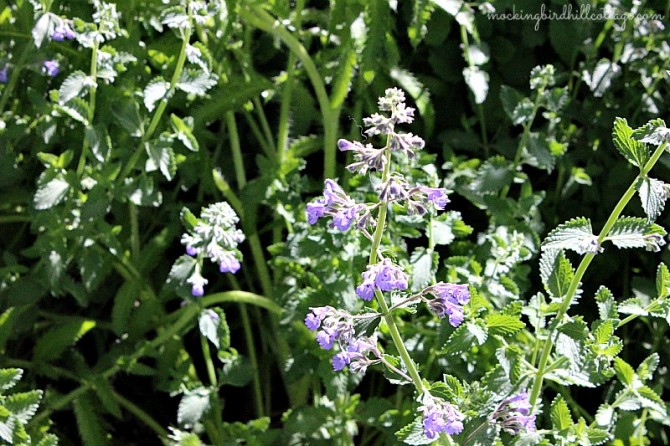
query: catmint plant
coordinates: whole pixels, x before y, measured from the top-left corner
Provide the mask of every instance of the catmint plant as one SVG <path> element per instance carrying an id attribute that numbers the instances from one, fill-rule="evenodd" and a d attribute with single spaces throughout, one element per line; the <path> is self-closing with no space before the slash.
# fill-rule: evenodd
<path id="1" fill-rule="evenodd" d="M 470 292 L 467 284 L 433 283 L 414 295 L 409 293 L 410 277 L 396 260 L 383 254 L 382 239 L 390 206 L 401 207 L 407 215 L 421 218 L 443 210 L 449 202 L 446 189 L 430 185 L 416 184 L 395 166 L 416 158 L 416 152 L 424 148 L 424 141 L 416 135 L 400 132 L 397 126 L 413 122 L 414 108 L 406 106 L 404 92 L 396 88 L 389 88 L 379 100 L 379 112 L 364 119 L 367 137 L 381 136 L 386 139 L 386 145 L 381 148 L 341 139 L 337 144 L 341 151 L 352 152 L 354 162 L 346 167 L 353 173 L 370 175 L 373 180 L 376 202 L 357 202 L 333 179 L 325 179 L 323 195 L 307 204 L 306 209 L 308 223 L 315 224 L 322 218 L 328 219 L 330 228 L 340 231 L 358 231 L 371 242 L 368 265 L 357 281 L 355 292 L 358 297 L 378 308 L 379 312 L 355 314 L 329 306 L 313 308 L 304 320 L 307 328 L 317 332 L 316 339 L 320 346 L 327 350 L 338 349 L 331 361 L 334 370 L 339 371 L 348 367 L 351 372 L 361 374 L 374 364 L 381 364 L 398 378 L 395 382 L 412 383 L 416 391 L 423 435 L 428 440 L 436 439 L 440 434 L 453 435 L 462 432 L 464 415 L 457 405 L 431 393 L 430 388 L 420 376 L 419 368 L 410 355 L 400 334 L 393 311 L 402 306 L 424 302 L 431 313 L 440 318 L 447 318 L 452 327 L 458 327 L 466 318 Z M 381 317 L 387 327 L 394 345 L 400 356 L 399 366 L 393 365 L 384 353 L 377 330 L 356 328 L 360 326 L 370 327 L 370 321 Z M 359 319 L 365 319 L 367 324 L 356 324 Z M 443 437 L 448 444 L 448 437 Z"/>
<path id="2" fill-rule="evenodd" d="M 182 235 L 181 242 L 185 247 L 186 255 L 176 262 L 190 265 L 190 272 L 185 280 L 191 287 L 192 296 L 203 297 L 208 280 L 202 275 L 204 260 L 208 259 L 213 263 L 217 264 L 221 273 L 236 273 L 241 267 L 240 260 L 242 256 L 238 246 L 245 238 L 241 230 L 236 227 L 239 217 L 227 202 L 219 202 L 203 208 L 200 218 L 196 218 L 187 208 L 182 211 L 182 218 L 187 227 L 187 232 Z"/>

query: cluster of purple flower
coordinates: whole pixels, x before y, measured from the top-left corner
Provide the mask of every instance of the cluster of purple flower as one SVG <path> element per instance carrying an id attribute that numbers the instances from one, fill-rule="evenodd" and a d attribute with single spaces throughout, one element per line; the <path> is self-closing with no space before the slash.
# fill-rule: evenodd
<path id="1" fill-rule="evenodd" d="M 317 223 L 318 219 L 327 215 L 331 216 L 333 221 L 332 226 L 340 230 L 344 231 L 348 229 L 355 220 L 359 228 L 364 228 L 366 224 L 370 221 L 370 214 L 368 208 L 363 204 L 358 204 L 346 194 L 342 188 L 333 180 L 327 179 L 324 184 L 324 188 L 323 197 L 317 199 L 308 204 L 306 208 L 308 221 L 311 224 Z"/>
<path id="2" fill-rule="evenodd" d="M 465 417 L 455 406 L 441 399 L 432 396 L 429 392 L 425 392 L 422 396 L 422 405 L 418 410 L 423 413 L 422 422 L 424 433 L 429 439 L 433 439 L 442 432 L 451 435 L 459 434 L 465 428 L 462 422 Z"/>
<path id="3" fill-rule="evenodd" d="M 495 411 L 491 416 L 492 420 L 500 422 L 502 429 L 511 434 L 516 435 L 523 430 L 527 432 L 534 432 L 536 429 L 535 425 L 536 415 L 531 413 L 532 407 L 527 393 L 525 390 L 503 400 Z"/>
<path id="4" fill-rule="evenodd" d="M 182 235 L 181 241 L 186 247 L 186 253 L 201 260 L 201 257 L 206 257 L 218 265 L 221 273 L 235 273 L 242 267 L 239 260 L 241 254 L 237 247 L 245 238 L 241 230 L 234 227 L 239 221 L 238 216 L 228 203 L 221 202 L 213 204 L 202 210 L 201 217 L 191 232 Z M 201 265 L 199 261 L 191 277 L 186 281 L 192 285 L 192 295 L 199 297 L 204 294 L 204 286 L 208 281 L 201 274 Z"/>
<path id="5" fill-rule="evenodd" d="M 469 302 L 470 298 L 470 293 L 468 285 L 463 285 L 440 282 L 424 289 L 421 293 L 421 298 L 436 315 L 441 318 L 447 316 L 451 325 L 455 327 L 459 326 L 464 320 L 464 313 L 463 306 Z M 425 298 L 426 295 L 433 295 L 432 299 Z"/>
<path id="6" fill-rule="evenodd" d="M 407 289 L 408 285 L 408 276 L 398 266 L 394 264 L 387 257 L 377 264 L 367 266 L 367 271 L 362 273 L 363 282 L 356 288 L 356 294 L 362 299 L 368 301 L 372 300 L 375 287 L 382 291 L 403 290 Z"/>
<path id="7" fill-rule="evenodd" d="M 50 77 L 54 77 L 58 75 L 60 69 L 59 66 L 59 62 L 56 60 L 48 60 L 43 62 L 42 71 L 42 72 L 46 74 Z"/>

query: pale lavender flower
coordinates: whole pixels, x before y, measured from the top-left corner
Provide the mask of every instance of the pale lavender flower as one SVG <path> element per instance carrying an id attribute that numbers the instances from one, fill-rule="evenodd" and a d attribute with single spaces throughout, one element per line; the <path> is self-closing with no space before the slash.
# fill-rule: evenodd
<path id="1" fill-rule="evenodd" d="M 75 34 L 68 23 L 64 21 L 60 21 L 56 26 L 51 36 L 52 40 L 56 41 L 71 40 L 75 38 Z"/>
<path id="2" fill-rule="evenodd" d="M 443 188 L 437 188 L 417 185 L 408 192 L 411 197 L 426 203 L 432 203 L 434 209 L 443 210 L 450 201 L 447 195 L 447 190 Z"/>
<path id="3" fill-rule="evenodd" d="M 496 420 L 501 424 L 503 430 L 511 434 L 516 435 L 522 431 L 531 432 L 535 432 L 536 428 L 535 423 L 536 419 L 536 415 L 531 413 L 532 407 L 529 401 L 529 396 L 525 390 L 503 400 L 498 407 L 495 412 L 491 415 L 491 419 Z"/>
<path id="4" fill-rule="evenodd" d="M 374 363 L 378 363 L 381 353 L 376 345 L 377 343 L 376 334 L 371 337 L 351 338 L 345 349 L 334 355 L 331 361 L 334 371 L 339 371 L 344 369 L 348 365 L 351 372 L 359 374 L 364 374 L 368 367 Z M 367 357 L 369 353 L 373 353 L 375 359 L 370 359 Z"/>
<path id="5" fill-rule="evenodd" d="M 0 70 L 0 83 L 5 84 L 8 82 L 8 65 L 3 65 L 5 66 L 1 69 Z"/>
<path id="6" fill-rule="evenodd" d="M 230 273 L 235 274 L 240 269 L 241 265 L 238 259 L 230 252 L 226 252 L 226 253 L 221 260 L 219 265 L 220 272 L 225 273 Z"/>
<path id="7" fill-rule="evenodd" d="M 324 183 L 324 188 L 323 197 L 318 198 L 307 204 L 306 209 L 307 219 L 309 224 L 315 224 L 318 219 L 327 215 L 332 217 L 332 222 L 331 226 L 343 231 L 347 230 L 357 220 L 357 226 L 364 225 L 370 220 L 369 211 L 365 205 L 356 204 L 333 179 L 326 179 Z"/>
<path id="8" fill-rule="evenodd" d="M 461 433 L 464 427 L 462 422 L 465 417 L 462 413 L 458 411 L 457 407 L 441 399 L 433 397 L 426 392 L 423 397 L 423 404 L 418 410 L 423 413 L 422 422 L 425 435 L 432 440 L 442 432 L 452 436 Z"/>
<path id="9" fill-rule="evenodd" d="M 305 319 L 305 324 L 309 330 L 316 331 L 318 329 L 316 339 L 320 346 L 324 349 L 328 350 L 332 349 L 336 341 L 347 343 L 354 335 L 353 317 L 348 313 L 344 311 L 340 311 L 330 306 L 322 307 L 310 308 L 311 311 Z"/>
<path id="10" fill-rule="evenodd" d="M 322 321 L 326 316 L 330 312 L 334 310 L 333 308 L 329 306 L 323 307 L 310 307 L 310 312 L 305 319 L 305 324 L 309 330 L 316 331 L 320 326 Z"/>
<path id="11" fill-rule="evenodd" d="M 204 294 L 204 287 L 209 281 L 203 277 L 197 267 L 193 274 L 187 279 L 187 283 L 189 283 L 192 285 L 191 294 L 196 297 L 202 297 Z"/>
<path id="12" fill-rule="evenodd" d="M 306 209 L 308 221 L 309 224 L 315 224 L 319 218 L 323 217 L 328 209 L 325 203 L 325 199 L 321 198 L 307 204 Z"/>
<path id="13" fill-rule="evenodd" d="M 43 62 L 43 66 L 42 71 L 50 77 L 54 77 L 58 75 L 59 71 L 59 64 L 57 60 L 48 60 Z"/>
<path id="14" fill-rule="evenodd" d="M 385 151 L 382 149 L 378 149 L 370 144 L 363 145 L 357 141 L 351 142 L 341 138 L 338 142 L 338 146 L 341 151 L 352 151 L 355 162 L 347 166 L 347 169 L 351 172 L 355 172 L 361 174 L 365 174 L 369 169 L 377 170 L 381 170 L 387 160 L 384 155 Z"/>
<path id="15" fill-rule="evenodd" d="M 191 245 L 187 245 L 186 248 L 186 253 L 190 256 L 196 256 L 198 253 L 198 249 Z"/>
<path id="16" fill-rule="evenodd" d="M 405 153 L 408 158 L 413 158 L 415 155 L 415 151 L 425 148 L 425 141 L 421 137 L 413 135 L 412 133 L 400 134 L 395 133 L 391 136 L 390 147 L 392 151 L 399 151 Z"/>
<path id="17" fill-rule="evenodd" d="M 463 306 L 469 302 L 470 298 L 470 293 L 468 285 L 451 284 L 440 282 L 425 289 L 421 292 L 422 298 L 426 303 L 431 311 L 433 311 L 439 318 L 448 317 L 450 324 L 455 327 L 459 326 L 464 320 L 464 311 Z M 425 298 L 426 295 L 433 295 L 432 299 Z"/>
<path id="18" fill-rule="evenodd" d="M 394 122 L 392 119 L 377 113 L 375 113 L 369 117 L 363 118 L 364 125 L 369 128 L 363 132 L 369 136 L 373 136 L 379 134 L 388 135 L 394 132 Z"/>

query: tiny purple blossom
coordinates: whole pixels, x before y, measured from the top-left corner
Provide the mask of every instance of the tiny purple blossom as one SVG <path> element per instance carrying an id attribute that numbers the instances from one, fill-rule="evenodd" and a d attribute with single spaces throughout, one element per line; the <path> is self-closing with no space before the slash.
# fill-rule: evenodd
<path id="1" fill-rule="evenodd" d="M 435 297 L 431 299 L 423 297 L 430 310 L 434 312 L 440 318 L 447 316 L 451 325 L 455 327 L 459 326 L 464 320 L 464 313 L 463 306 L 469 302 L 470 298 L 470 293 L 468 285 L 454 284 L 440 282 L 425 289 L 420 293 L 424 296 L 429 294 Z"/>
<path id="2" fill-rule="evenodd" d="M 51 36 L 52 40 L 57 41 L 70 40 L 74 39 L 75 35 L 73 31 L 67 23 L 61 21 L 55 28 Z"/>
<path id="3" fill-rule="evenodd" d="M 191 245 L 188 245 L 186 248 L 186 253 L 190 256 L 196 256 L 198 252 L 197 248 Z"/>
<path id="4" fill-rule="evenodd" d="M 326 350 L 330 350 L 334 345 L 334 343 L 337 338 L 339 334 L 338 332 L 331 332 L 326 330 L 322 330 L 318 332 L 316 337 L 317 341 L 322 348 Z"/>
<path id="5" fill-rule="evenodd" d="M 370 280 L 364 280 L 355 290 L 357 295 L 362 299 L 366 301 L 371 301 L 374 295 L 374 281 Z"/>
<path id="6" fill-rule="evenodd" d="M 324 198 L 320 198 L 306 205 L 306 211 L 309 224 L 315 224 L 318 220 L 320 218 L 324 216 L 327 209 Z"/>
<path id="7" fill-rule="evenodd" d="M 462 421 L 465 418 L 463 414 L 459 412 L 455 406 L 443 400 L 429 396 L 426 403 L 417 410 L 423 412 L 423 416 L 422 423 L 425 435 L 432 440 L 442 432 L 451 435 L 459 434 L 464 428 Z"/>
<path id="8" fill-rule="evenodd" d="M 58 75 L 59 71 L 59 65 L 58 61 L 54 60 L 48 60 L 43 62 L 43 66 L 42 71 L 50 77 L 54 77 Z"/>
<path id="9" fill-rule="evenodd" d="M 8 65 L 3 65 L 5 66 L 1 69 L 0 70 L 0 83 L 5 84 L 8 82 Z"/>
<path id="10" fill-rule="evenodd" d="M 320 327 L 321 323 L 326 316 L 330 311 L 332 307 L 327 306 L 323 307 L 311 307 L 310 312 L 305 319 L 305 324 L 309 330 L 316 331 Z"/>
<path id="11" fill-rule="evenodd" d="M 331 360 L 334 371 L 340 371 L 344 369 L 346 365 L 350 364 L 350 358 L 346 352 L 340 352 L 332 357 L 332 360 Z"/>
<path id="12" fill-rule="evenodd" d="M 383 291 L 391 291 L 395 289 L 402 290 L 408 288 L 408 276 L 398 266 L 394 264 L 388 259 L 383 259 L 382 262 L 372 265 L 368 265 L 367 271 L 362 273 L 363 282 L 355 289 L 358 296 L 365 300 L 371 300 L 374 293 L 374 286 Z"/>
<path id="13" fill-rule="evenodd" d="M 355 217 L 355 208 L 345 208 L 340 210 L 333 215 L 333 226 L 340 230 L 344 231 L 348 229 Z"/>
<path id="14" fill-rule="evenodd" d="M 435 188 L 423 187 L 422 189 L 426 194 L 428 200 L 432 202 L 436 209 L 443 210 L 450 201 L 448 197 L 444 188 Z"/>
<path id="15" fill-rule="evenodd" d="M 194 297 L 202 297 L 204 294 L 204 286 L 200 284 L 195 284 L 192 286 L 191 293 Z"/>
<path id="16" fill-rule="evenodd" d="M 491 416 L 491 418 L 500 422 L 503 429 L 507 432 L 514 435 L 518 434 L 524 430 L 527 432 L 534 432 L 536 429 L 535 425 L 536 415 L 531 413 L 532 407 L 527 393 L 525 390 L 503 400 L 495 411 Z"/>
<path id="17" fill-rule="evenodd" d="M 240 269 L 241 265 L 238 259 L 234 255 L 230 253 L 225 253 L 228 254 L 223 257 L 220 263 L 220 272 L 225 273 L 230 273 L 235 274 Z"/>

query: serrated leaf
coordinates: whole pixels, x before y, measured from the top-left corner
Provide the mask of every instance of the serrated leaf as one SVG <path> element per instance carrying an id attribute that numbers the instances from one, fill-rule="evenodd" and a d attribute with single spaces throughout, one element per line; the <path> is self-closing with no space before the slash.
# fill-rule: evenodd
<path id="1" fill-rule="evenodd" d="M 633 130 L 629 127 L 626 119 L 617 117 L 615 120 L 612 133 L 613 142 L 618 151 L 632 164 L 640 168 L 644 166 L 649 159 L 649 151 L 644 144 L 632 138 L 632 134 Z"/>
<path id="2" fill-rule="evenodd" d="M 542 244 L 542 250 L 550 249 L 551 250 L 561 249 L 566 250 L 568 249 L 573 250 L 580 254 L 591 253 L 597 253 L 601 250 L 598 244 L 598 238 L 593 233 L 590 220 L 583 217 L 578 217 L 560 225 L 550 232 Z"/>
<path id="3" fill-rule="evenodd" d="M 652 222 L 660 215 L 664 208 L 668 196 L 666 192 L 666 186 L 664 182 L 649 177 L 645 177 L 641 181 L 638 191 L 643 208 L 648 217 L 648 222 Z"/>
<path id="4" fill-rule="evenodd" d="M 618 77 L 622 70 L 618 64 L 603 58 L 597 64 L 592 71 L 583 70 L 582 74 L 582 78 L 592 91 L 595 97 L 602 97 L 605 92 L 610 86 L 614 78 Z"/>
<path id="5" fill-rule="evenodd" d="M 496 335 L 509 336 L 517 332 L 525 327 L 525 325 L 520 319 L 520 315 L 514 315 L 494 313 L 486 316 L 485 321 L 490 335 Z"/>
<path id="6" fill-rule="evenodd" d="M 558 431 L 562 431 L 569 428 L 574 424 L 570 411 L 566 402 L 562 396 L 558 395 L 552 403 L 551 408 L 550 416 L 552 423 L 553 428 Z"/>
<path id="7" fill-rule="evenodd" d="M 350 90 L 355 68 L 357 64 L 357 53 L 350 40 L 348 42 L 340 47 L 340 61 L 330 97 L 330 104 L 332 109 L 336 109 L 341 106 Z"/>
<path id="8" fill-rule="evenodd" d="M 597 425 L 602 426 L 610 426 L 614 419 L 615 412 L 613 407 L 608 404 L 602 404 L 599 408 L 596 414 L 595 419 Z"/>
<path id="9" fill-rule="evenodd" d="M 413 422 L 399 430 L 395 434 L 396 438 L 406 444 L 411 445 L 422 445 L 431 444 L 436 440 L 427 438 L 423 429 L 422 417 L 417 417 Z"/>
<path id="10" fill-rule="evenodd" d="M 618 310 L 616 301 L 613 295 L 610 290 L 603 286 L 601 286 L 596 293 L 595 298 L 598 307 L 600 320 L 614 319 L 618 319 Z"/>
<path id="11" fill-rule="evenodd" d="M 563 297 L 567 294 L 570 284 L 574 277 L 574 270 L 569 260 L 565 256 L 564 252 L 562 250 L 555 258 L 554 264 L 546 285 L 547 289 L 553 296 L 558 298 Z"/>
<path id="12" fill-rule="evenodd" d="M 410 257 L 411 273 L 411 289 L 414 291 L 419 291 L 429 284 L 436 273 L 439 259 L 437 252 L 420 247 L 415 250 Z"/>
<path id="13" fill-rule="evenodd" d="M 58 446 L 58 438 L 56 435 L 52 434 L 47 434 L 35 445 L 38 446 Z"/>
<path id="14" fill-rule="evenodd" d="M 653 390 L 646 385 L 635 389 L 640 398 L 640 402 L 643 407 L 649 408 L 659 412 L 665 416 L 666 412 L 665 403 L 661 397 Z"/>
<path id="15" fill-rule="evenodd" d="M 16 368 L 7 368 L 3 369 L 0 369 L 0 394 L 2 393 L 1 391 L 9 390 L 16 385 L 16 384 L 21 378 L 23 374 L 23 370 Z"/>
<path id="16" fill-rule="evenodd" d="M 160 137 L 146 143 L 145 146 L 148 157 L 145 169 L 148 173 L 149 172 L 159 169 L 168 181 L 171 181 L 176 173 L 177 168 L 176 163 L 176 158 L 172 147 L 173 141 L 169 138 L 162 135 Z"/>
<path id="17" fill-rule="evenodd" d="M 170 91 L 170 83 L 165 81 L 162 77 L 158 77 L 151 80 L 150 82 L 145 88 L 143 92 L 143 100 L 146 107 L 150 112 L 154 110 L 156 103 L 166 98 L 167 93 Z"/>
<path id="18" fill-rule="evenodd" d="M 174 284 L 181 285 L 185 284 L 187 279 L 191 276 L 197 263 L 197 259 L 187 255 L 182 255 L 176 260 L 171 269 L 168 275 L 167 281 Z"/>
<path id="19" fill-rule="evenodd" d="M 495 156 L 485 161 L 478 169 L 475 178 L 470 185 L 469 189 L 474 192 L 484 193 L 491 192 L 497 193 L 506 186 L 510 185 L 515 175 L 511 165 L 503 156 Z"/>
<path id="20" fill-rule="evenodd" d="M 592 331 L 594 338 L 596 344 L 608 344 L 612 337 L 614 332 L 613 324 L 611 320 L 606 320 L 601 323 Z"/>
<path id="21" fill-rule="evenodd" d="M 670 272 L 667 267 L 664 263 L 660 263 L 657 269 L 656 280 L 655 280 L 657 295 L 658 299 L 664 299 L 670 295 Z"/>
<path id="22" fill-rule="evenodd" d="M 112 327 L 117 336 L 121 336 L 129 331 L 129 322 L 131 313 L 140 295 L 141 284 L 137 281 L 133 280 L 131 281 L 125 281 L 115 295 L 112 310 Z"/>
<path id="23" fill-rule="evenodd" d="M 63 323 L 63 324 L 49 330 L 36 341 L 33 358 L 36 361 L 49 361 L 57 358 L 64 351 L 69 347 L 73 345 L 85 334 L 96 326 L 95 320 L 86 320 L 82 319 Z"/>
<path id="24" fill-rule="evenodd" d="M 411 44 L 415 48 L 422 42 L 426 35 L 428 30 L 426 26 L 432 15 L 434 8 L 432 0 L 418 0 L 414 2 L 414 7 L 411 22 L 407 29 L 409 39 Z"/>
<path id="25" fill-rule="evenodd" d="M 646 219 L 634 217 L 620 217 L 614 224 L 609 234 L 606 239 L 610 241 L 619 248 L 636 248 L 643 247 L 649 251 L 658 252 L 665 243 L 664 237 L 667 233 L 662 227 L 653 223 L 649 223 Z"/>
<path id="26" fill-rule="evenodd" d="M 107 379 L 99 376 L 94 379 L 94 384 L 93 389 L 98 399 L 102 404 L 103 407 L 111 414 L 118 419 L 122 418 L 121 408 L 114 395 L 114 391 L 112 386 Z"/>
<path id="27" fill-rule="evenodd" d="M 622 302 L 618 306 L 618 312 L 622 314 L 632 314 L 640 316 L 647 316 L 649 312 L 645 309 L 645 305 L 642 303 L 641 299 L 636 297 L 628 299 Z"/>
<path id="28" fill-rule="evenodd" d="M 199 69 L 185 69 L 182 73 L 179 81 L 175 87 L 189 94 L 200 96 L 204 95 L 209 89 L 216 85 L 218 78 L 215 74 L 206 72 Z"/>
<path id="29" fill-rule="evenodd" d="M 185 392 L 178 406 L 178 423 L 186 428 L 190 428 L 200 421 L 200 420 L 210 406 L 210 390 L 203 387 L 199 387 Z"/>
<path id="30" fill-rule="evenodd" d="M 199 145 L 196 139 L 192 133 L 193 125 L 193 118 L 188 117 L 183 120 L 174 114 L 170 115 L 173 130 L 177 139 L 183 143 L 185 147 L 191 151 L 196 152 L 199 150 Z"/>
<path id="31" fill-rule="evenodd" d="M 483 344 L 486 340 L 488 336 L 487 328 L 481 324 L 481 321 L 470 321 L 460 326 L 452 333 L 444 347 L 442 348 L 441 353 L 451 355 L 462 353 L 469 350 L 474 346 Z"/>
<path id="32" fill-rule="evenodd" d="M 83 71 L 76 71 L 69 74 L 67 78 L 64 80 L 59 89 L 59 104 L 63 105 L 67 103 L 75 97 L 82 97 L 81 93 L 84 88 L 95 85 L 95 82 L 91 79 Z"/>
<path id="33" fill-rule="evenodd" d="M 558 331 L 575 340 L 580 341 L 585 340 L 588 335 L 588 329 L 587 325 L 584 321 L 582 316 L 577 316 L 572 319 L 574 320 L 564 323 L 558 327 Z"/>
<path id="34" fill-rule="evenodd" d="M 641 381 L 646 381 L 652 378 L 653 374 L 657 368 L 660 362 L 660 358 L 658 353 L 653 353 L 645 359 L 638 367 L 636 372 Z"/>
<path id="35" fill-rule="evenodd" d="M 200 313 L 199 318 L 199 328 L 201 335 L 207 338 L 211 342 L 219 349 L 220 347 L 220 343 L 218 331 L 220 316 L 212 310 L 206 309 Z"/>
<path id="36" fill-rule="evenodd" d="M 118 123 L 127 131 L 130 136 L 137 137 L 141 137 L 144 133 L 144 127 L 142 119 L 140 115 L 139 106 L 136 101 L 126 98 L 125 100 L 112 102 L 110 106 L 110 110 Z"/>
<path id="37" fill-rule="evenodd" d="M 515 125 L 521 123 L 525 120 L 526 116 L 522 117 L 525 119 L 515 119 L 515 110 L 518 104 L 524 99 L 523 95 L 513 88 L 503 84 L 500 88 L 500 92 L 499 96 L 505 112 Z M 531 110 L 533 108 L 531 102 Z"/>
<path id="38" fill-rule="evenodd" d="M 670 141 L 670 129 L 667 128 L 663 119 L 658 118 L 650 121 L 648 123 L 632 132 L 632 138 L 641 142 L 656 145 L 660 145 L 661 143 Z"/>
<path id="39" fill-rule="evenodd" d="M 65 197 L 69 188 L 69 184 L 61 172 L 45 171 L 40 177 L 37 190 L 33 199 L 35 209 L 42 210 L 50 208 L 60 203 Z"/>
<path id="40" fill-rule="evenodd" d="M 496 351 L 496 357 L 500 365 L 505 372 L 511 384 L 515 384 L 521 378 L 521 365 L 523 357 L 521 350 L 518 346 L 503 346 Z"/>
<path id="41" fill-rule="evenodd" d="M 95 406 L 87 394 L 85 394 L 74 400 L 74 410 L 76 422 L 83 446 L 101 446 L 107 444 L 107 437 L 100 417 L 95 409 Z"/>
<path id="42" fill-rule="evenodd" d="M 629 386 L 633 381 L 635 377 L 635 372 L 633 368 L 627 363 L 622 359 L 618 357 L 614 359 L 614 369 L 620 382 L 622 382 L 625 386 Z"/>
<path id="43" fill-rule="evenodd" d="M 590 446 L 596 446 L 602 444 L 607 441 L 611 439 L 611 434 L 607 431 L 591 427 L 586 429 L 586 435 Z"/>
<path id="44" fill-rule="evenodd" d="M 20 423 L 25 425 L 33 416 L 36 412 L 39 406 L 39 403 L 42 397 L 42 390 L 31 390 L 31 391 L 14 394 L 4 397 L 2 404 Z"/>
<path id="45" fill-rule="evenodd" d="M 51 34 L 51 30 L 53 26 L 50 13 L 45 13 L 38 18 L 31 32 L 34 42 L 36 48 L 40 48 L 45 38 Z"/>

